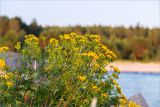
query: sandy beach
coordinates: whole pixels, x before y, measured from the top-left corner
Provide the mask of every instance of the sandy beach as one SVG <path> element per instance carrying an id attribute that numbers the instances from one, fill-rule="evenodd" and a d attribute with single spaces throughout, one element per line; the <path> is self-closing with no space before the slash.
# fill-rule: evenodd
<path id="1" fill-rule="evenodd" d="M 160 62 L 147 62 L 149 63 L 138 62 L 124 61 L 116 61 L 110 64 L 113 65 L 119 68 L 121 72 L 133 72 L 148 73 L 160 73 Z"/>

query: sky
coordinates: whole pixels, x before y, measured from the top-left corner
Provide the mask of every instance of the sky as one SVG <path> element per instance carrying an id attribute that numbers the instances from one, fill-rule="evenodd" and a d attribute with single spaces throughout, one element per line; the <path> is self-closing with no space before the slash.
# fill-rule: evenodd
<path id="1" fill-rule="evenodd" d="M 18 16 L 22 18 L 22 20 L 28 24 L 34 19 L 36 19 L 38 23 L 44 26 L 49 25 L 67 26 L 68 25 L 84 25 L 82 26 L 91 25 L 100 25 L 98 24 L 104 25 L 119 26 L 123 25 L 127 27 L 131 25 L 134 26 L 138 24 L 136 23 L 139 23 L 145 27 L 160 27 L 160 0 L 0 0 L 0 14 L 1 16 L 5 15 L 11 18 Z"/>

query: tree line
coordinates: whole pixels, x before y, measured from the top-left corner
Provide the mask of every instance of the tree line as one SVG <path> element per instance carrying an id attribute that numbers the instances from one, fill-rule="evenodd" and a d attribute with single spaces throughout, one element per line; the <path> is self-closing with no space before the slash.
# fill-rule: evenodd
<path id="1" fill-rule="evenodd" d="M 122 26 L 114 26 L 116 27 L 108 26 L 95 25 L 91 26 L 82 26 L 78 25 L 74 26 L 67 26 L 63 27 L 57 26 L 46 26 L 44 27 L 40 25 L 35 21 L 37 20 L 33 20 L 29 25 L 22 21 L 22 19 L 18 17 L 13 18 L 9 18 L 6 16 L 0 16 L 0 47 L 3 46 L 8 46 L 10 49 L 14 51 L 14 45 L 19 41 L 23 42 L 25 34 L 33 34 L 37 36 L 37 37 L 41 37 L 45 36 L 48 39 L 52 37 L 56 38 L 60 35 L 67 33 L 76 32 L 74 33 L 81 34 L 93 34 L 100 35 L 101 39 L 102 44 L 103 43 L 114 51 L 117 55 L 119 59 L 128 60 L 134 60 L 153 61 L 159 61 L 160 59 L 160 27 L 156 28 L 149 28 L 141 26 L 138 24 L 135 26 L 126 27 Z"/>

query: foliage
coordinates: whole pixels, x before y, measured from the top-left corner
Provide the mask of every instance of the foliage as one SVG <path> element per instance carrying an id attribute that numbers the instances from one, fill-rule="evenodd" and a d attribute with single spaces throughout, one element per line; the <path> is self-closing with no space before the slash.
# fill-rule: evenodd
<path id="1" fill-rule="evenodd" d="M 97 97 L 98 99 L 98 106 L 110 107 L 111 105 L 118 106 L 122 105 L 126 99 L 124 95 L 122 94 L 121 89 L 117 82 L 118 76 L 120 72 L 119 69 L 113 66 L 109 66 L 109 63 L 113 61 L 117 57 L 114 53 L 100 42 L 100 37 L 96 35 L 79 35 L 74 33 L 68 34 L 60 35 L 58 39 L 50 38 L 48 42 L 44 37 L 40 39 L 33 35 L 25 35 L 24 45 L 18 42 L 15 47 L 19 55 L 19 64 L 17 61 L 17 66 L 13 69 L 9 67 L 5 64 L 6 53 L 7 47 L 0 48 L 0 72 L 0 104 L 3 106 L 44 106 L 71 107 L 77 106 L 80 107 L 87 107 L 90 105 L 92 98 Z M 40 42 L 43 43 L 43 47 L 40 47 Z M 134 106 L 128 106 L 131 107 L 136 107 Z"/>

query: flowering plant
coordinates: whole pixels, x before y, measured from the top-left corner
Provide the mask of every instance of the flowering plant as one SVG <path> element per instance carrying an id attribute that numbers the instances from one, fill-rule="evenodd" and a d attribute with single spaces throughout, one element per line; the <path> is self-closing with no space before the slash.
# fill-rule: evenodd
<path id="1" fill-rule="evenodd" d="M 122 93 L 120 88 L 117 82 L 118 76 L 120 72 L 119 69 L 113 66 L 109 66 L 110 63 L 115 60 L 116 56 L 114 53 L 100 42 L 100 37 L 96 35 L 79 35 L 74 33 L 61 35 L 58 39 L 51 38 L 48 40 L 43 37 L 39 39 L 33 35 L 26 35 L 25 38 L 24 45 L 18 42 L 15 47 L 19 55 L 19 63 L 13 69 L 6 67 L 5 62 L 5 54 L 6 49 L 0 49 L 3 54 L 0 57 L 0 68 L 1 72 L 0 77 L 0 105 L 23 106 L 51 106 L 55 106 L 59 107 L 63 106 L 65 107 L 80 106 L 87 107 L 90 105 L 92 98 L 96 97 L 98 100 L 97 106 L 103 106 L 108 107 L 112 105 L 117 107 L 118 106 L 127 104 L 126 98 Z M 107 66 L 111 68 L 107 70 L 105 67 Z"/>

